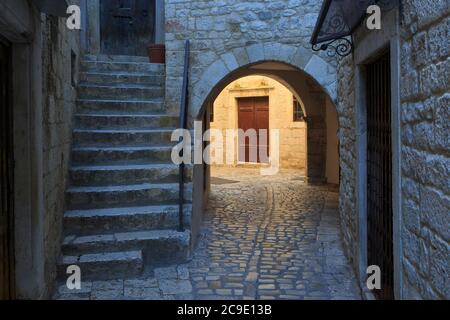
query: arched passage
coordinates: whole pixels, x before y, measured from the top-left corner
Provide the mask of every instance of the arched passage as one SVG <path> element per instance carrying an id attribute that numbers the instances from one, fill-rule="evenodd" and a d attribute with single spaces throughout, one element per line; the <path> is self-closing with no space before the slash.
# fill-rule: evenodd
<path id="1" fill-rule="evenodd" d="M 259 75 L 269 77 L 276 80 L 285 86 L 302 102 L 307 120 L 307 145 L 306 174 L 308 182 L 327 182 L 327 153 L 327 139 L 334 134 L 337 143 L 337 113 L 334 107 L 335 95 L 335 81 L 334 68 L 322 59 L 309 53 L 305 50 L 305 56 L 301 56 L 302 48 L 293 50 L 292 56 L 286 57 L 276 54 L 277 50 L 267 48 L 261 45 L 265 49 L 260 56 L 256 56 L 255 47 L 243 49 L 246 55 L 244 59 L 238 52 L 225 54 L 217 61 L 213 63 L 208 67 L 199 80 L 191 84 L 191 117 L 203 121 L 203 130 L 209 129 L 209 112 L 215 100 L 222 90 L 232 82 L 240 78 L 253 75 Z M 210 182 L 210 172 L 207 165 L 195 165 L 194 171 L 193 224 L 193 238 L 195 240 L 202 213 L 208 198 Z M 335 132 L 327 132 L 327 118 L 333 118 L 334 125 L 332 127 Z M 326 113 L 330 109 L 335 111 Z"/>

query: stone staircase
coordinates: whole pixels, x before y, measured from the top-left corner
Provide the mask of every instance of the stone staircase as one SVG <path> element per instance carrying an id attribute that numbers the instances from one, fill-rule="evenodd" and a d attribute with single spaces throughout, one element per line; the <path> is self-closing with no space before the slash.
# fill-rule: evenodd
<path id="1" fill-rule="evenodd" d="M 146 63 L 146 58 L 118 56 L 88 56 L 82 62 L 73 136 L 72 163 L 69 175 L 70 184 L 66 192 L 66 212 L 64 218 L 65 237 L 62 248 L 63 257 L 59 267 L 60 274 L 64 277 L 68 265 L 78 265 L 81 269 L 83 278 L 97 280 L 138 277 L 150 267 L 167 263 L 184 261 L 188 258 L 190 245 L 190 225 L 185 226 L 187 231 L 178 232 L 178 186 L 179 169 L 171 161 L 171 134 L 178 124 L 178 117 L 164 113 L 164 65 Z M 186 199 L 192 199 L 192 168 L 187 172 Z M 183 219 L 189 224 L 192 209 L 191 205 L 187 203 Z"/>

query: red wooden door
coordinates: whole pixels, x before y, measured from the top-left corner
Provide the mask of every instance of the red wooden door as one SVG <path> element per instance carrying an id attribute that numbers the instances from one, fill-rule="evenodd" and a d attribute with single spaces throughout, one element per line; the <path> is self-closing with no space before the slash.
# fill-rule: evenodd
<path id="1" fill-rule="evenodd" d="M 240 162 L 247 162 L 268 163 L 269 139 L 269 97 L 251 97 L 249 98 L 238 98 L 238 127 L 245 133 L 249 133 L 249 130 L 255 130 L 257 134 L 257 139 L 252 139 L 247 135 L 239 138 L 239 148 L 238 153 Z"/>

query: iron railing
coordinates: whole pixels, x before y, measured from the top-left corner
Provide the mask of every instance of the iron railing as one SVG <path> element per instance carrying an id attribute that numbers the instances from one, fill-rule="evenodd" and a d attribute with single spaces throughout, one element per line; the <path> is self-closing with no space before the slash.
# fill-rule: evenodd
<path id="1" fill-rule="evenodd" d="M 187 129 L 187 120 L 189 89 L 188 90 L 189 76 L 189 66 L 190 44 L 189 40 L 186 40 L 185 47 L 184 69 L 183 78 L 183 84 L 182 88 L 180 109 L 179 128 L 182 129 Z M 184 203 L 185 199 L 184 195 L 185 183 L 185 164 L 183 161 L 179 166 L 179 231 L 182 232 L 184 231 Z M 181 158 L 183 158 L 184 147 L 180 154 Z"/>

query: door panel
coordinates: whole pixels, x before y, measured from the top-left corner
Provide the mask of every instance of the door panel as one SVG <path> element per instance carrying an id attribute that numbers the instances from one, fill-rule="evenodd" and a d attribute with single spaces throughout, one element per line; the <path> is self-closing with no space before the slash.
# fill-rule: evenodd
<path id="1" fill-rule="evenodd" d="M 258 146 L 259 150 L 258 155 L 258 163 L 268 163 L 269 145 L 269 101 L 268 97 L 258 97 L 254 98 L 255 108 L 255 123 L 258 133 Z"/>
<path id="2" fill-rule="evenodd" d="M 368 244 L 368 265 L 376 265 L 380 267 L 382 279 L 382 289 L 374 292 L 378 299 L 394 299 L 393 286 L 393 217 L 392 194 L 392 153 L 391 130 L 391 102 L 390 55 L 386 54 L 373 63 L 367 66 L 367 140 L 367 222 Z"/>
<path id="3" fill-rule="evenodd" d="M 245 132 L 252 129 L 256 130 L 257 136 L 256 140 L 248 138 L 242 139 L 244 138 L 239 139 L 239 148 L 238 153 L 240 162 L 251 162 L 264 163 L 268 163 L 268 157 L 262 156 L 259 155 L 264 154 L 268 155 L 268 148 L 269 142 L 268 138 L 269 120 L 269 97 L 253 97 L 249 98 L 238 98 L 238 123 L 239 129 L 241 129 Z M 266 132 L 265 139 L 261 139 L 261 135 L 265 133 L 259 130 L 265 130 Z M 256 159 L 252 159 L 250 155 L 256 155 Z"/>
<path id="4" fill-rule="evenodd" d="M 155 6 L 155 0 L 101 0 L 100 13 L 101 43 L 101 52 L 106 54 L 147 56 L 147 45 L 154 42 Z"/>
<path id="5" fill-rule="evenodd" d="M 4 45 L 0 38 L 0 211 L 0 299 L 9 299 L 14 297 L 14 281 L 13 272 L 14 268 L 13 259 L 13 177 L 14 168 L 13 163 L 12 134 L 12 110 L 10 102 L 10 77 L 11 73 L 10 64 L 10 51 L 8 46 Z"/>

